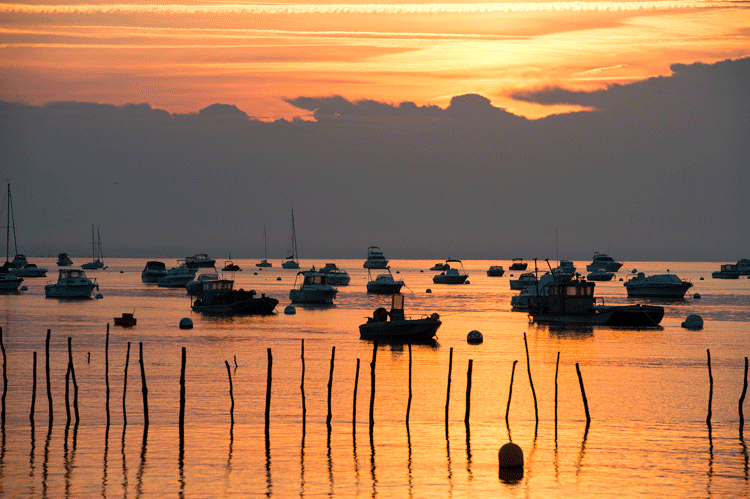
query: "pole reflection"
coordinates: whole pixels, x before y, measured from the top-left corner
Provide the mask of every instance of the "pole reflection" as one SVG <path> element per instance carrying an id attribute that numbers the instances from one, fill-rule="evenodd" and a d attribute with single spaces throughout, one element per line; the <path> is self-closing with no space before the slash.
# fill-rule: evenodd
<path id="1" fill-rule="evenodd" d="M 306 438 L 305 419 L 303 415 L 302 424 L 302 432 L 300 450 L 300 498 L 304 497 L 305 489 L 305 442 Z M 355 451 L 355 457 L 356 455 L 356 449 Z M 356 442 L 355 445 L 356 448 Z"/>
<path id="2" fill-rule="evenodd" d="M 377 481 L 375 459 L 375 449 L 373 428 L 371 423 L 369 432 L 370 452 L 371 450 L 370 459 L 370 469 L 372 484 L 372 496 L 373 498 L 377 496 Z"/>
<path id="3" fill-rule="evenodd" d="M 138 471 L 136 477 L 136 497 L 141 497 L 143 494 L 143 477 L 145 473 L 146 463 L 147 445 L 149 424 L 144 424 L 142 441 L 140 457 L 140 461 Z"/>
<path id="4" fill-rule="evenodd" d="M 446 421 L 445 435 L 446 439 L 446 459 L 447 477 L 449 485 L 449 497 L 453 497 L 453 477 L 451 456 L 449 431 L 448 426 Z"/>
<path id="5" fill-rule="evenodd" d="M 123 498 L 128 498 L 128 471 L 126 461 L 126 453 L 125 449 L 126 435 L 126 431 L 127 425 L 124 421 L 121 442 L 122 469 L 123 479 L 122 483 L 123 489 Z"/>
<path id="6" fill-rule="evenodd" d="M 48 483 L 49 469 L 48 465 L 49 459 L 49 451 L 53 424 L 52 423 L 52 418 L 50 418 L 48 426 L 48 430 L 45 441 L 43 462 L 42 469 L 42 497 L 46 499 L 48 496 Z"/>
<path id="7" fill-rule="evenodd" d="M 272 481 L 271 474 L 271 458 L 270 435 L 270 429 L 268 423 L 265 426 L 265 462 L 266 484 L 266 497 L 272 497 L 273 493 Z"/>
<path id="8" fill-rule="evenodd" d="M 407 464 L 409 498 L 413 497 L 413 479 L 412 456 L 412 450 L 409 425 L 407 422 L 406 427 L 407 445 L 408 457 Z"/>
<path id="9" fill-rule="evenodd" d="M 581 448 L 576 466 L 576 477 L 578 478 L 580 474 L 582 468 L 586 445 L 587 437 L 590 425 L 587 422 L 584 432 L 581 445 Z"/>
<path id="10" fill-rule="evenodd" d="M 467 421 L 465 425 L 466 433 L 465 431 L 466 437 L 466 453 L 467 465 L 466 463 L 467 475 L 470 483 L 473 479 L 473 475 L 471 467 L 472 461 L 471 447 L 470 438 L 471 431 L 470 430 L 470 426 Z"/>
<path id="11" fill-rule="evenodd" d="M 110 426 L 108 423 L 105 427 L 104 449 L 103 458 L 103 470 L 101 492 L 103 498 L 106 498 L 107 494 L 108 472 L 108 450 L 109 434 Z"/>

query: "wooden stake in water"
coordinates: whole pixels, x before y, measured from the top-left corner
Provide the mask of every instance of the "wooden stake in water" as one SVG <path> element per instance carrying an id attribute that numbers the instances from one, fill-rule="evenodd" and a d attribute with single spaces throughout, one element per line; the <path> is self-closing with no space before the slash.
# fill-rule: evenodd
<path id="1" fill-rule="evenodd" d="M 37 386 L 37 353 L 35 350 L 33 353 L 33 379 L 32 384 L 31 405 L 29 418 L 32 426 L 34 425 L 34 420 L 35 406 Z"/>
<path id="2" fill-rule="evenodd" d="M 445 420 L 446 426 L 448 425 L 449 415 L 450 392 L 451 384 L 452 368 L 453 350 L 452 346 L 449 351 L 449 365 L 447 385 L 447 391 L 445 409 Z"/>
<path id="3" fill-rule="evenodd" d="M 109 372 L 109 352 L 109 323 L 107 323 L 106 330 L 105 355 L 105 372 L 106 394 L 106 423 L 108 427 L 110 424 L 110 395 Z"/>
<path id="4" fill-rule="evenodd" d="M 530 367 L 530 360 L 527 340 L 526 333 L 524 333 L 524 339 L 527 361 L 527 368 L 530 384 L 534 402 L 535 414 L 536 421 L 538 424 L 538 409 L 537 400 L 533 383 Z"/>
<path id="5" fill-rule="evenodd" d="M 328 429 L 331 430 L 332 411 L 331 406 L 332 400 L 332 386 L 334 369 L 335 351 L 335 345 L 332 349 L 332 354 L 330 364 L 330 370 L 328 384 L 327 386 L 328 390 L 328 412 L 326 421 Z"/>
<path id="6" fill-rule="evenodd" d="M 590 423 L 590 415 L 585 391 L 581 373 L 578 362 L 576 364 L 576 370 L 578 377 L 582 395 L 586 417 L 587 423 L 587 428 Z"/>
<path id="7" fill-rule="evenodd" d="M 139 360 L 141 375 L 142 387 L 142 391 L 144 414 L 144 426 L 148 428 L 149 422 L 148 397 L 148 389 L 147 387 L 145 369 L 143 355 L 143 346 L 142 342 L 139 342 Z"/>
<path id="8" fill-rule="evenodd" d="M 51 426 L 53 422 L 53 403 L 51 386 L 50 365 L 50 349 L 51 329 L 48 329 L 47 332 L 45 345 L 46 351 L 46 382 L 48 403 L 49 421 L 49 425 Z"/>
<path id="9" fill-rule="evenodd" d="M 554 410 L 555 426 L 555 430 L 557 430 L 558 414 L 558 378 L 559 366 L 560 352 L 558 352 L 557 356 L 555 376 L 555 399 Z"/>
<path id="10" fill-rule="evenodd" d="M 374 342 L 372 360 L 370 365 L 371 369 L 371 391 L 370 396 L 369 419 L 369 426 L 371 432 L 374 425 L 374 412 L 375 390 L 375 383 L 376 379 L 375 374 L 377 351 L 378 346 L 377 342 Z"/>
<path id="11" fill-rule="evenodd" d="M 410 409 L 412 401 L 413 392 L 412 391 L 412 353 L 411 344 L 408 344 L 409 358 L 408 395 L 408 399 L 406 415 L 406 424 L 408 428 L 410 416 Z"/>
<path id="12" fill-rule="evenodd" d="M 358 384 L 360 368 L 360 358 L 357 357 L 355 378 L 353 394 L 353 403 L 352 422 L 354 427 L 356 424 L 356 420 L 357 398 Z"/>
<path id="13" fill-rule="evenodd" d="M 510 406 L 511 404 L 512 393 L 512 389 L 514 377 L 515 368 L 518 361 L 514 359 L 512 367 L 512 373 L 511 375 L 509 391 L 508 400 L 506 411 L 506 423 L 508 422 Z"/>
<path id="14" fill-rule="evenodd" d="M 466 401 L 465 420 L 464 418 L 465 425 L 469 425 L 470 411 L 470 404 L 471 396 L 472 380 L 473 360 L 469 359 L 467 375 Z"/>
<path id="15" fill-rule="evenodd" d="M 708 410 L 706 422 L 709 426 L 711 424 L 712 412 L 712 407 L 713 385 L 713 379 L 712 375 L 711 366 L 710 349 L 707 349 L 707 360 L 709 379 L 709 391 Z"/>
<path id="16" fill-rule="evenodd" d="M 743 407 L 748 385 L 748 357 L 745 357 L 744 360 L 745 364 L 744 373 L 744 379 L 743 390 L 741 396 L 739 400 L 739 415 L 740 423 L 739 427 L 740 437 L 741 439 L 743 434 L 744 422 Z"/>
<path id="17" fill-rule="evenodd" d="M 306 415 L 306 403 L 304 383 L 305 381 L 305 364 L 304 343 L 304 339 L 302 339 L 301 342 L 301 385 L 300 385 L 302 401 L 302 418 L 304 422 Z"/>
<path id="18" fill-rule="evenodd" d="M 78 387 L 74 367 L 72 351 L 72 338 L 68 337 L 69 368 L 74 390 L 74 399 L 73 397 L 75 416 L 77 425 L 79 421 L 78 392 Z"/>
<path id="19" fill-rule="evenodd" d="M 4 429 L 5 424 L 6 412 L 6 404 L 5 404 L 7 392 L 7 385 L 6 358 L 6 352 L 2 333 L 2 329 L 0 326 L 0 348 L 2 352 L 3 362 L 3 390 L 2 394 L 1 411 L 1 424 Z"/>
<path id="20" fill-rule="evenodd" d="M 272 351 L 269 347 L 267 350 L 268 361 L 267 382 L 266 398 L 265 413 L 265 422 L 266 430 L 268 430 L 270 422 L 270 409 L 271 401 L 272 379 L 272 366 L 273 362 Z"/>
<path id="21" fill-rule="evenodd" d="M 182 347 L 181 352 L 181 364 L 180 387 L 180 400 L 179 421 L 180 433 L 182 434 L 184 430 L 185 409 L 186 397 L 185 377 L 186 365 L 186 347 Z M 230 387 L 231 385 L 231 377 L 230 379 Z"/>
<path id="22" fill-rule="evenodd" d="M 124 380 L 122 401 L 123 413 L 123 426 L 127 425 L 126 399 L 129 360 L 131 343 L 127 342 L 127 348 L 126 357 L 124 369 Z"/>
<path id="23" fill-rule="evenodd" d="M 233 394 L 233 386 L 230 367 L 228 361 L 225 360 L 225 363 L 227 370 L 229 382 L 229 392 L 231 403 L 230 412 L 230 416 L 231 424 L 234 425 L 234 418 L 233 413 L 235 404 Z"/>

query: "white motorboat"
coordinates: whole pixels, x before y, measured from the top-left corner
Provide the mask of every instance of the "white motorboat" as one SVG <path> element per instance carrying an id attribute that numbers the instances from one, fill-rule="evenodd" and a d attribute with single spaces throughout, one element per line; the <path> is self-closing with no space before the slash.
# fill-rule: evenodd
<path id="1" fill-rule="evenodd" d="M 186 287 L 187 283 L 193 281 L 195 277 L 195 270 L 182 265 L 181 266 L 170 268 L 164 276 L 157 279 L 157 285 L 160 287 Z"/>
<path id="2" fill-rule="evenodd" d="M 95 280 L 89 279 L 83 270 L 71 269 L 59 269 L 58 282 L 45 285 L 45 296 L 49 298 L 90 298 L 94 289 L 100 289 Z"/>
<path id="3" fill-rule="evenodd" d="M 385 269 L 388 265 L 389 261 L 385 258 L 383 253 L 380 248 L 375 246 L 372 246 L 368 248 L 367 260 L 364 262 L 363 267 L 369 269 Z"/>
<path id="4" fill-rule="evenodd" d="M 628 297 L 644 297 L 667 298 L 683 298 L 686 292 L 693 284 L 688 280 L 683 280 L 674 274 L 659 274 L 646 277 L 643 272 L 638 272 L 637 275 L 628 280 L 624 283 Z"/>
<path id="5" fill-rule="evenodd" d="M 206 272 L 198 275 L 195 279 L 190 281 L 185 284 L 186 290 L 188 295 L 195 296 L 199 296 L 202 291 L 204 282 L 220 280 L 217 272 Z"/>
<path id="6" fill-rule="evenodd" d="M 159 261 L 148 261 L 145 266 L 141 274 L 143 284 L 144 283 L 157 283 L 158 279 L 162 277 L 166 276 L 167 272 L 166 266 L 163 262 Z"/>
<path id="7" fill-rule="evenodd" d="M 350 277 L 348 273 L 344 270 L 339 269 L 335 263 L 326 263 L 324 267 L 320 271 L 328 275 L 329 283 L 334 286 L 341 285 L 348 285 L 350 282 Z"/>
<path id="8" fill-rule="evenodd" d="M 433 276 L 433 283 L 438 284 L 464 284 L 468 278 L 468 274 L 465 273 L 461 260 L 451 259 L 445 261 L 447 264 L 454 263 L 459 263 L 460 270 L 456 268 L 450 268 L 444 272 Z"/>
<path id="9" fill-rule="evenodd" d="M 596 271 L 600 269 L 610 272 L 616 272 L 624 265 L 620 262 L 616 262 L 612 257 L 602 253 L 594 252 L 592 263 L 587 265 L 586 269 L 590 272 Z"/>
<path id="10" fill-rule="evenodd" d="M 510 289 L 515 290 L 522 290 L 526 286 L 537 283 L 537 278 L 534 272 L 531 272 L 521 274 L 518 279 L 510 279 L 509 281 Z"/>
<path id="11" fill-rule="evenodd" d="M 22 267 L 10 268 L 9 272 L 19 277 L 46 277 L 47 269 L 38 267 L 36 264 L 31 263 L 27 263 Z"/>
<path id="12" fill-rule="evenodd" d="M 722 264 L 719 271 L 712 272 L 712 278 L 725 279 L 738 279 L 741 274 L 736 264 Z"/>
<path id="13" fill-rule="evenodd" d="M 207 268 L 214 267 L 216 262 L 215 259 L 210 258 L 206 253 L 200 253 L 195 255 L 186 257 L 184 260 L 184 265 L 190 268 Z"/>
<path id="14" fill-rule="evenodd" d="M 587 275 L 587 280 L 592 281 L 610 281 L 615 277 L 615 273 L 607 271 L 603 269 L 599 269 L 599 270 L 592 272 Z"/>
<path id="15" fill-rule="evenodd" d="M 289 256 L 287 256 L 286 260 L 282 262 L 282 268 L 289 269 L 300 269 L 298 258 L 296 236 L 296 231 L 295 227 L 293 210 L 292 208 L 291 225 L 290 245 L 289 252 Z"/>
<path id="16" fill-rule="evenodd" d="M 395 280 L 391 272 L 389 267 L 386 267 L 387 273 L 378 274 L 373 280 L 371 274 L 371 269 L 368 269 L 368 282 L 366 286 L 368 293 L 379 294 L 390 294 L 399 293 L 401 288 L 405 285 L 404 280 Z"/>
<path id="17" fill-rule="evenodd" d="M 311 270 L 299 272 L 296 277 L 302 276 L 302 281 L 297 288 L 297 279 L 295 279 L 295 288 L 290 290 L 290 298 L 292 303 L 307 304 L 332 304 L 338 290 L 329 284 L 327 274 L 317 271 L 313 267 Z"/>
<path id="18" fill-rule="evenodd" d="M 94 236 L 94 226 L 92 223 L 92 261 L 81 265 L 82 268 L 87 270 L 96 269 L 101 269 L 105 267 L 103 261 L 103 257 L 101 253 L 101 241 L 99 236 L 98 253 L 97 254 Z"/>

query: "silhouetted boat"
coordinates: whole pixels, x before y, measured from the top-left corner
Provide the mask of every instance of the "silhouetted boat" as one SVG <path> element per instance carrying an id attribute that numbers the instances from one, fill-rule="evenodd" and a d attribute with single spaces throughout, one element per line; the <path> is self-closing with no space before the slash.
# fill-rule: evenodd
<path id="1" fill-rule="evenodd" d="M 595 304 L 594 291 L 595 283 L 579 279 L 574 279 L 567 282 L 554 282 L 547 285 L 544 289 L 544 293 L 529 297 L 529 314 L 534 322 L 541 323 L 559 325 L 592 326 L 605 326 L 638 328 L 657 327 L 663 318 L 664 308 L 659 306 L 643 305 L 608 306 Z"/>
<path id="2" fill-rule="evenodd" d="M 524 263 L 522 258 L 513 258 L 511 266 L 510 264 L 509 270 L 513 271 L 526 270 L 528 265 L 525 261 Z"/>
<path id="3" fill-rule="evenodd" d="M 313 304 L 332 304 L 338 290 L 329 284 L 328 277 L 326 274 L 316 271 L 313 266 L 312 270 L 299 272 L 295 281 L 295 288 L 290 290 L 290 298 L 292 303 Z M 297 279 L 301 275 L 303 280 L 297 288 Z"/>
<path id="4" fill-rule="evenodd" d="M 71 269 L 59 269 L 58 283 L 45 285 L 45 296 L 49 298 L 90 298 L 94 289 L 98 289 L 98 285 L 95 281 L 88 278 L 83 270 Z"/>
<path id="5" fill-rule="evenodd" d="M 184 265 L 180 265 L 180 266 L 169 269 L 165 275 L 157 279 L 157 285 L 160 287 L 186 287 L 187 283 L 193 281 L 195 277 L 195 269 L 192 269 Z"/>
<path id="6" fill-rule="evenodd" d="M 289 256 L 287 256 L 286 261 L 282 262 L 282 268 L 289 269 L 298 269 L 300 268 L 298 260 L 296 233 L 293 210 L 292 208 L 291 221 L 291 236 L 290 243 Z"/>
<path id="7" fill-rule="evenodd" d="M 612 257 L 602 253 L 595 252 L 593 256 L 592 263 L 586 266 L 587 271 L 592 272 L 601 269 L 603 269 L 609 272 L 616 272 L 624 265 L 620 262 L 616 262 Z"/>
<path id="8" fill-rule="evenodd" d="M 67 266 L 71 266 L 73 263 L 68 254 L 63 252 L 58 254 L 57 263 L 56 261 L 58 267 Z"/>
<path id="9" fill-rule="evenodd" d="M 222 269 L 222 271 L 229 272 L 235 272 L 243 270 L 238 266 L 239 265 L 234 264 L 232 260 L 227 260 L 226 262 L 225 260 L 225 265 Z"/>
<path id="10" fill-rule="evenodd" d="M 489 267 L 487 271 L 487 276 L 503 276 L 503 275 L 505 271 L 503 267 L 504 266 L 494 265 Z"/>
<path id="11" fill-rule="evenodd" d="M 0 269 L 0 292 L 13 292 L 19 289 L 20 285 L 23 281 L 23 278 L 12 273 L 10 273 L 10 264 L 7 260 Z"/>
<path id="12" fill-rule="evenodd" d="M 645 297 L 668 298 L 683 298 L 687 290 L 694 285 L 690 281 L 681 279 L 677 276 L 673 274 L 663 274 L 653 275 L 646 277 L 643 272 L 639 272 L 636 276 L 626 281 L 624 285 L 627 291 L 628 297 Z"/>
<path id="13" fill-rule="evenodd" d="M 137 323 L 137 319 L 135 318 L 133 313 L 122 313 L 121 317 L 114 317 L 114 325 L 118 326 L 129 327 L 135 326 Z"/>
<path id="14" fill-rule="evenodd" d="M 13 274 L 19 277 L 46 277 L 47 268 L 41 268 L 36 266 L 38 265 L 31 263 L 27 263 L 22 267 L 10 268 L 9 270 L 11 274 Z"/>
<path id="15" fill-rule="evenodd" d="M 509 279 L 509 285 L 511 290 L 522 290 L 525 286 L 537 283 L 537 278 L 534 272 L 529 272 L 521 274 L 518 279 Z"/>
<path id="16" fill-rule="evenodd" d="M 364 268 L 373 269 L 383 269 L 387 267 L 389 262 L 384 256 L 383 252 L 378 247 L 374 246 L 370 246 L 368 249 L 367 259 L 363 265 Z"/>
<path id="17" fill-rule="evenodd" d="M 341 285 L 348 285 L 350 282 L 350 277 L 348 273 L 344 270 L 339 269 L 335 263 L 326 263 L 324 267 L 319 271 L 328 275 L 329 283 L 334 286 Z"/>
<path id="18" fill-rule="evenodd" d="M 265 259 L 261 260 L 261 262 L 260 263 L 256 263 L 256 267 L 262 268 L 271 267 L 272 267 L 272 263 L 268 262 L 267 257 L 268 259 L 267 252 L 267 244 L 266 229 L 264 226 L 264 253 Z"/>
<path id="19" fill-rule="evenodd" d="M 430 339 L 434 337 L 441 324 L 438 313 L 423 316 L 418 319 L 407 318 L 404 313 L 404 296 L 400 294 L 393 294 L 391 311 L 381 307 L 375 310 L 372 317 L 367 317 L 367 322 L 359 326 L 360 338 L 369 340 L 413 341 Z"/>
<path id="20" fill-rule="evenodd" d="M 441 263 L 439 262 L 434 265 L 428 270 L 435 271 L 444 271 L 449 269 L 450 265 L 447 263 Z"/>
<path id="21" fill-rule="evenodd" d="M 445 261 L 448 263 L 458 263 L 460 267 L 460 270 L 455 268 L 450 268 L 444 272 L 433 276 L 433 283 L 438 284 L 464 284 L 468 277 L 463 268 L 461 260 L 450 259 Z"/>
<path id="22" fill-rule="evenodd" d="M 267 296 L 255 297 L 256 293 L 254 290 L 246 291 L 242 289 L 234 290 L 234 281 L 224 279 L 204 281 L 199 297 L 193 301 L 191 306 L 192 310 L 200 313 L 221 315 L 250 314 L 266 315 L 271 314 L 278 303 L 278 300 Z"/>
<path id="23" fill-rule="evenodd" d="M 189 256 L 184 259 L 184 265 L 192 269 L 199 268 L 214 267 L 216 262 L 215 259 L 210 258 L 206 253 L 200 253 L 193 256 Z"/>
<path id="24" fill-rule="evenodd" d="M 586 276 L 589 281 L 608 281 L 612 280 L 615 276 L 614 272 L 609 272 L 603 269 L 598 270 L 590 273 Z"/>
<path id="25" fill-rule="evenodd" d="M 712 277 L 720 279 L 738 279 L 741 274 L 736 264 L 722 264 L 719 271 L 712 272 Z"/>
<path id="26" fill-rule="evenodd" d="M 388 272 L 379 274 L 373 280 L 371 274 L 371 269 L 368 269 L 368 282 L 366 286 L 368 293 L 379 294 L 390 294 L 399 293 L 401 289 L 405 284 L 403 280 L 395 280 L 388 266 L 384 269 Z"/>
<path id="27" fill-rule="evenodd" d="M 94 226 L 92 223 L 92 261 L 81 265 L 82 268 L 87 270 L 98 269 L 104 268 L 103 257 L 101 251 L 101 241 L 99 235 L 98 250 L 99 250 L 97 255 L 95 240 L 94 235 Z"/>
<path id="28" fill-rule="evenodd" d="M 166 265 L 160 261 L 148 261 L 145 266 L 141 274 L 142 282 L 145 283 L 157 283 L 158 279 L 165 276 L 167 273 Z"/>
<path id="29" fill-rule="evenodd" d="M 214 281 L 219 280 L 218 274 L 215 270 L 212 272 L 207 272 L 199 274 L 195 279 L 190 281 L 185 284 L 187 294 L 194 296 L 198 296 L 201 294 L 203 287 L 203 283 L 210 281 Z"/>
<path id="30" fill-rule="evenodd" d="M 740 259 L 737 263 L 737 269 L 741 274 L 742 275 L 750 275 L 750 259 Z"/>

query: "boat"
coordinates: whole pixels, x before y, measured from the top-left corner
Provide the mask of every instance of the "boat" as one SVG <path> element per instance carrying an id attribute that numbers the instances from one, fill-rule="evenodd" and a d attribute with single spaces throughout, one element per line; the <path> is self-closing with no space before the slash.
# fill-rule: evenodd
<path id="1" fill-rule="evenodd" d="M 0 267 L 0 292 L 13 292 L 18 291 L 20 286 L 23 281 L 23 278 L 15 274 L 10 272 L 10 263 L 6 260 L 5 264 Z"/>
<path id="2" fill-rule="evenodd" d="M 613 306 L 597 305 L 594 295 L 595 283 L 582 279 L 577 278 L 566 282 L 555 282 L 548 284 L 538 296 L 530 296 L 528 300 L 529 304 L 529 314 L 533 322 L 545 324 L 573 326 L 602 326 L 640 328 L 658 327 L 664 315 L 664 308 L 659 306 L 638 304 L 634 305 Z"/>
<path id="3" fill-rule="evenodd" d="M 145 283 L 157 283 L 158 279 L 162 277 L 166 276 L 167 272 L 166 266 L 163 262 L 159 261 L 147 261 L 147 262 L 141 274 L 142 282 Z"/>
<path id="4" fill-rule="evenodd" d="M 195 277 L 195 269 L 192 269 L 184 265 L 180 265 L 169 269 L 165 275 L 157 279 L 157 285 L 160 287 L 186 287 L 187 283 L 193 281 Z"/>
<path id="5" fill-rule="evenodd" d="M 687 290 L 693 286 L 692 282 L 680 279 L 676 274 L 657 274 L 646 277 L 644 272 L 639 272 L 636 276 L 632 277 L 624 283 L 628 297 L 644 297 L 667 298 L 683 298 Z"/>
<path id="6" fill-rule="evenodd" d="M 18 250 L 11 192 L 9 183 L 8 182 L 7 193 L 7 198 L 8 202 L 7 207 L 6 242 L 6 261 L 8 261 L 10 252 L 9 249 L 10 233 L 10 229 L 13 228 L 13 234 L 15 255 L 8 268 L 9 272 L 19 277 L 45 277 L 47 270 L 30 263 L 25 254 L 19 253 Z"/>
<path id="7" fill-rule="evenodd" d="M 22 267 L 10 268 L 9 272 L 19 277 L 32 277 L 46 277 L 47 269 L 39 267 L 35 264 L 31 263 L 27 263 Z"/>
<path id="8" fill-rule="evenodd" d="M 610 281 L 615 277 L 615 273 L 607 271 L 603 269 L 598 270 L 590 273 L 585 277 L 590 281 Z"/>
<path id="9" fill-rule="evenodd" d="M 192 296 L 198 296 L 201 294 L 203 287 L 203 283 L 210 281 L 214 281 L 219 280 L 218 272 L 208 272 L 199 274 L 195 279 L 188 282 L 185 285 L 187 293 Z"/>
<path id="10" fill-rule="evenodd" d="M 404 311 L 404 294 L 394 294 L 392 298 L 392 304 L 390 312 L 382 307 L 375 310 L 372 317 L 368 317 L 366 323 L 359 325 L 360 338 L 370 340 L 400 341 L 423 340 L 430 340 L 435 336 L 438 329 L 442 324 L 437 313 L 433 313 L 429 315 L 424 315 L 419 318 L 406 318 Z"/>
<path id="11" fill-rule="evenodd" d="M 390 294 L 399 293 L 401 288 L 405 285 L 404 280 L 395 280 L 390 270 L 390 267 L 386 267 L 387 273 L 378 274 L 373 280 L 371 273 L 371 269 L 368 269 L 368 282 L 366 286 L 368 293 L 379 294 Z"/>
<path id="12" fill-rule="evenodd" d="M 741 274 L 736 264 L 722 264 L 719 271 L 712 272 L 712 278 L 725 279 L 738 279 Z"/>
<path id="13" fill-rule="evenodd" d="M 282 268 L 289 269 L 299 269 L 300 267 L 298 261 L 297 245 L 296 238 L 296 231 L 295 227 L 293 210 L 292 208 L 291 225 L 291 235 L 289 252 L 289 256 L 287 256 L 286 260 L 282 262 Z"/>
<path id="14" fill-rule="evenodd" d="M 383 253 L 379 247 L 373 246 L 368 247 L 367 260 L 364 262 L 363 267 L 369 269 L 385 269 L 388 265 L 389 261 L 385 258 Z"/>
<path id="15" fill-rule="evenodd" d="M 224 262 L 226 263 L 225 264 L 221 271 L 229 272 L 233 272 L 242 271 L 242 270 L 238 265 L 234 264 L 232 260 L 228 260 Z"/>
<path id="16" fill-rule="evenodd" d="M 260 263 L 256 263 L 256 267 L 263 268 L 272 267 L 272 263 L 268 262 L 267 257 L 268 259 L 267 252 L 267 244 L 266 229 L 264 226 L 264 246 L 265 254 L 264 252 L 265 257 Z"/>
<path id="17" fill-rule="evenodd" d="M 741 275 L 750 275 L 750 259 L 740 259 L 737 263 L 737 268 Z"/>
<path id="18" fill-rule="evenodd" d="M 255 297 L 256 293 L 254 290 L 246 291 L 242 289 L 237 290 L 233 289 L 234 281 L 225 279 L 203 281 L 199 297 L 192 302 L 191 307 L 193 311 L 208 314 L 224 315 L 247 314 L 254 314 L 265 315 L 272 314 L 279 300 L 261 294 L 260 298 Z"/>
<path id="19" fill-rule="evenodd" d="M 339 269 L 335 263 L 326 263 L 324 267 L 319 270 L 328 275 L 329 283 L 334 286 L 341 285 L 348 285 L 350 282 L 350 277 L 348 273 L 344 270 Z"/>
<path id="20" fill-rule="evenodd" d="M 428 270 L 435 271 L 444 271 L 449 269 L 450 267 L 451 266 L 447 263 L 443 263 L 439 262 L 434 265 Z"/>
<path id="21" fill-rule="evenodd" d="M 623 264 L 621 262 L 617 262 L 611 257 L 603 253 L 595 252 L 592 259 L 592 263 L 586 266 L 587 271 L 592 272 L 597 270 L 602 269 L 609 272 L 617 272 L 621 268 Z"/>
<path id="22" fill-rule="evenodd" d="M 68 254 L 63 252 L 58 254 L 57 262 L 57 266 L 61 267 L 66 266 L 71 266 L 73 263 Z"/>
<path id="23" fill-rule="evenodd" d="M 94 226 L 92 223 L 92 261 L 81 265 L 83 269 L 91 270 L 92 269 L 101 269 L 105 267 L 103 262 L 103 258 L 101 250 L 101 241 L 99 236 L 98 251 L 98 255 L 97 255 L 94 236 Z"/>
<path id="24" fill-rule="evenodd" d="M 45 296 L 49 298 L 90 298 L 94 289 L 100 289 L 95 279 L 89 279 L 83 270 L 73 269 L 59 269 L 58 282 L 45 285 Z"/>
<path id="25" fill-rule="evenodd" d="M 216 260 L 211 258 L 205 253 L 200 253 L 195 255 L 186 257 L 184 260 L 184 266 L 194 269 L 199 268 L 206 268 L 215 267 Z"/>
<path id="26" fill-rule="evenodd" d="M 503 267 L 504 266 L 496 265 L 491 265 L 487 271 L 487 276 L 503 276 L 505 271 Z"/>
<path id="27" fill-rule="evenodd" d="M 509 270 L 516 271 L 522 270 L 526 270 L 528 265 L 525 261 L 524 263 L 522 258 L 514 258 L 509 268 Z"/>
<path id="28" fill-rule="evenodd" d="M 511 299 L 511 308 L 515 311 L 528 311 L 529 307 L 529 298 L 533 296 L 538 296 L 544 293 L 547 285 L 555 283 L 555 275 L 546 272 L 544 275 L 530 284 L 523 287 L 518 295 L 513 296 Z"/>
<path id="29" fill-rule="evenodd" d="M 26 256 L 23 254 L 16 253 L 13 260 L 11 261 L 10 262 L 10 267 L 13 268 L 21 268 L 25 267 L 29 263 Z M 15 227 L 14 230 L 15 232 Z"/>
<path id="30" fill-rule="evenodd" d="M 292 303 L 311 304 L 332 304 L 338 290 L 328 283 L 328 275 L 318 271 L 313 267 L 311 270 L 298 272 L 293 289 L 290 290 L 290 298 Z M 298 288 L 297 286 L 297 280 L 301 274 L 302 280 Z"/>
<path id="31" fill-rule="evenodd" d="M 518 279 L 509 279 L 510 290 L 522 290 L 526 286 L 537 283 L 537 278 L 534 272 L 528 272 L 520 275 Z"/>
<path id="32" fill-rule="evenodd" d="M 555 276 L 557 281 L 564 280 L 569 280 L 573 278 L 576 272 L 576 268 L 571 260 L 559 260 L 559 265 L 556 267 L 551 269 L 551 273 Z"/>
<path id="33" fill-rule="evenodd" d="M 458 263 L 461 269 L 451 268 L 440 274 L 433 276 L 433 283 L 438 284 L 464 284 L 468 277 L 463 268 L 461 260 L 450 259 L 445 262 L 448 263 Z"/>
<path id="34" fill-rule="evenodd" d="M 114 317 L 114 325 L 118 326 L 129 327 L 135 326 L 137 323 L 137 319 L 135 318 L 133 313 L 122 313 L 121 317 Z"/>

